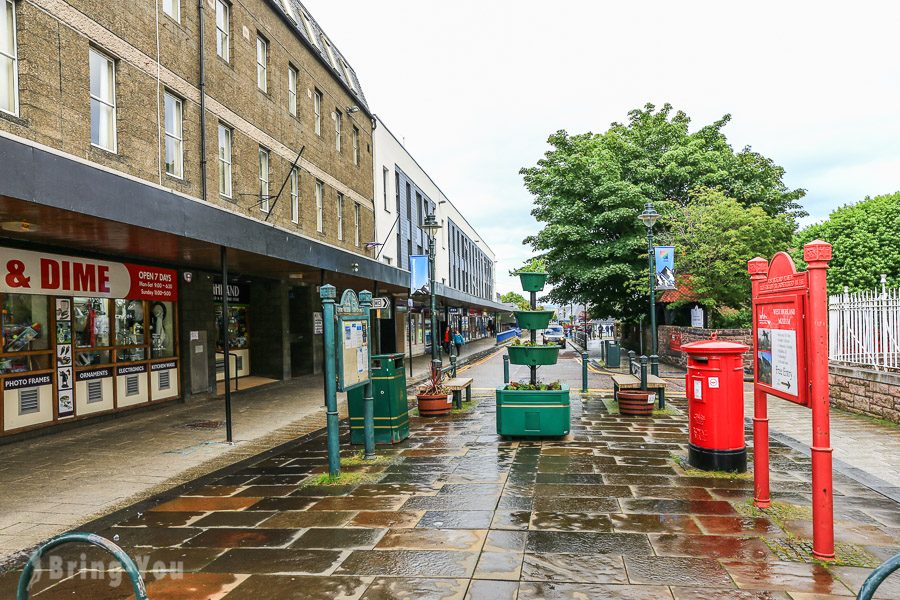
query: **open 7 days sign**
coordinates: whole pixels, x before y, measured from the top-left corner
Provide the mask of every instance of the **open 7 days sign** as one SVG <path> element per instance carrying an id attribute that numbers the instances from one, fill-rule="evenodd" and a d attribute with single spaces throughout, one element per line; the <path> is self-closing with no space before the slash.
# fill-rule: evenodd
<path id="1" fill-rule="evenodd" d="M 0 291 L 11 293 L 114 298 L 172 301 L 177 300 L 177 275 L 174 270 L 130 264 L 78 258 L 0 247 Z"/>

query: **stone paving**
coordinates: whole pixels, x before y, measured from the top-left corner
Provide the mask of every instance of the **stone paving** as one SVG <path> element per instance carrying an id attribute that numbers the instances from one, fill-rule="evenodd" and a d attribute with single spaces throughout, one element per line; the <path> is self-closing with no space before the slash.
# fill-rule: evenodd
<path id="1" fill-rule="evenodd" d="M 685 455 L 686 433 L 683 401 L 674 400 L 672 410 L 649 419 L 619 417 L 601 397 L 573 398 L 573 432 L 565 440 L 504 440 L 495 435 L 494 402 L 482 393 L 475 407 L 442 419 L 413 419 L 410 440 L 380 452 L 379 464 L 362 464 L 344 442 L 345 470 L 358 480 L 344 486 L 317 485 L 310 479 L 325 469 L 324 436 L 316 437 L 222 474 L 201 479 L 181 493 L 152 498 L 88 527 L 115 540 L 145 565 L 150 598 L 300 599 L 475 598 L 600 598 L 694 600 L 768 599 L 823 600 L 851 597 L 873 566 L 900 551 L 900 505 L 841 474 L 835 475 L 835 513 L 839 555 L 848 565 L 812 563 L 805 551 L 810 537 L 809 460 L 796 450 L 774 442 L 772 449 L 772 485 L 781 491 L 776 511 L 760 512 L 751 508 L 752 480 L 747 477 L 720 477 L 684 470 L 677 458 Z M 80 597 L 102 600 L 130 597 L 126 586 L 110 587 L 111 573 L 100 579 L 95 565 L 60 581 L 45 570 L 34 589 L 39 600 Z M 74 547 L 60 550 L 62 561 L 103 560 L 97 553 Z M 893 577 L 880 589 L 880 598 L 900 598 L 900 578 Z M 0 574 L 0 597 L 10 597 L 17 573 Z M 499 358 L 469 369 L 475 374 L 499 367 Z M 569 354 L 561 371 L 578 366 Z"/>

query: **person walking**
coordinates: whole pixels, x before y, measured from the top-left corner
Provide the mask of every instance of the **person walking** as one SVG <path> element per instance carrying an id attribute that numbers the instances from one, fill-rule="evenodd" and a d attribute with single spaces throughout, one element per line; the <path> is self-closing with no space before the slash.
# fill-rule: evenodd
<path id="1" fill-rule="evenodd" d="M 461 351 L 462 346 L 464 345 L 465 341 L 461 333 L 457 329 L 453 335 L 453 344 L 455 345 L 456 351 L 457 356 L 459 356 Z"/>

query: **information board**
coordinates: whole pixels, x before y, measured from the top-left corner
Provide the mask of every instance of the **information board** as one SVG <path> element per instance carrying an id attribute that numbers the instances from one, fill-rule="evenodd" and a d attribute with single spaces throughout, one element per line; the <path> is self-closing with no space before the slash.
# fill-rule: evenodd
<path id="1" fill-rule="evenodd" d="M 341 316 L 338 320 L 337 340 L 338 378 L 338 391 L 346 391 L 367 383 L 369 379 L 369 366 L 368 339 L 369 335 L 368 322 L 365 317 L 351 316 Z"/>

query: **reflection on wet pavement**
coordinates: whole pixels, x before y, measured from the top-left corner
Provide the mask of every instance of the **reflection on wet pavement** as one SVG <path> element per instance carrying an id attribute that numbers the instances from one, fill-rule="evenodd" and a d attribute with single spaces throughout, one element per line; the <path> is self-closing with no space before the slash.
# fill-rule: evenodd
<path id="1" fill-rule="evenodd" d="M 487 397 L 470 411 L 435 420 L 413 418 L 410 440 L 378 451 L 391 461 L 345 469 L 367 473 L 363 483 L 337 486 L 311 485 L 304 480 L 325 469 L 324 436 L 300 440 L 294 446 L 173 495 L 133 507 L 92 527 L 143 560 L 152 600 L 220 599 L 485 599 L 778 600 L 847 597 L 856 592 L 870 569 L 789 561 L 773 552 L 772 540 L 807 539 L 811 534 L 810 521 L 749 513 L 752 479 L 687 475 L 671 457 L 686 454 L 686 424 L 683 410 L 645 420 L 610 415 L 601 399 L 572 397 L 573 428 L 566 440 L 504 440 L 495 435 L 493 400 Z M 883 561 L 900 548 L 900 506 L 840 474 L 835 476 L 837 536 L 874 561 Z M 772 443 L 772 495 L 797 505 L 809 506 L 809 460 L 789 448 Z M 40 581 L 33 587 L 37 600 L 82 597 L 94 600 L 129 598 L 128 589 L 77 575 L 64 581 Z M 12 597 L 16 577 L 0 573 L 0 598 Z M 94 561 L 103 556 L 79 547 L 59 554 L 76 562 L 81 552 Z M 342 453 L 351 454 L 345 428 Z M 900 598 L 896 582 L 886 592 Z"/>

